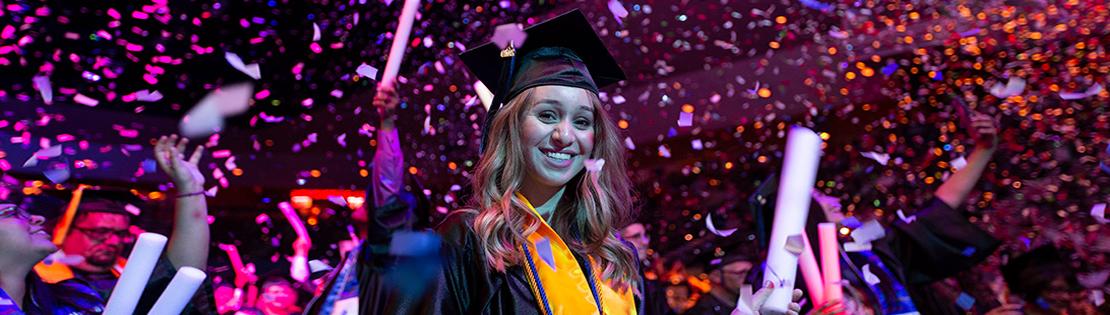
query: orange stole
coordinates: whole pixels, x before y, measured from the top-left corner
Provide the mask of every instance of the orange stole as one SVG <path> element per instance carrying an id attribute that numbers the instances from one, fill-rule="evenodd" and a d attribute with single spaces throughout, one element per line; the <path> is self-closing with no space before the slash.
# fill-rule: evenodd
<path id="1" fill-rule="evenodd" d="M 539 293 L 539 288 L 533 279 L 539 279 L 545 293 L 553 315 L 597 314 L 598 310 L 589 282 L 569 248 L 566 244 L 535 209 L 528 200 L 518 193 L 517 196 L 540 221 L 541 225 L 537 231 L 527 236 L 528 242 L 527 246 L 538 277 L 533 276 L 530 266 L 523 266 L 542 313 L 546 311 L 544 302 Z M 590 262 L 598 288 L 604 314 L 637 314 L 631 288 L 619 292 L 611 287 L 608 282 L 597 281 L 601 270 L 592 257 L 589 257 Z"/>

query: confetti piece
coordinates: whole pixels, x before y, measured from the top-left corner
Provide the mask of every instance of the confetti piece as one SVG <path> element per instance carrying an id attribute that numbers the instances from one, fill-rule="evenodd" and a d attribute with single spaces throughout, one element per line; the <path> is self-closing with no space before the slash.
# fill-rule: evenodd
<path id="1" fill-rule="evenodd" d="M 828 4 L 814 0 L 799 0 L 805 6 L 812 9 L 818 10 L 824 12 L 828 12 L 834 8 L 832 4 Z"/>
<path id="2" fill-rule="evenodd" d="M 905 223 L 908 224 L 913 223 L 916 219 L 916 215 L 911 215 L 908 218 L 900 208 L 896 213 L 900 220 Z"/>
<path id="3" fill-rule="evenodd" d="M 885 237 L 885 228 L 876 220 L 872 219 L 865 222 L 857 228 L 852 230 L 850 234 L 854 242 L 862 244 L 863 243 L 868 243 Z"/>
<path id="4" fill-rule="evenodd" d="M 543 237 L 535 243 L 537 254 L 552 270 L 557 270 L 557 268 L 553 254 L 550 239 Z"/>
<path id="5" fill-rule="evenodd" d="M 31 157 L 23 163 L 23 167 L 32 167 L 37 166 L 39 160 L 46 160 L 62 155 L 62 149 L 61 145 L 55 145 L 50 147 L 42 149 L 33 153 Z"/>
<path id="6" fill-rule="evenodd" d="M 51 265 L 57 263 L 71 266 L 80 264 L 84 262 L 85 260 L 84 256 L 78 255 L 67 255 L 60 250 L 53 253 L 49 256 L 44 259 L 43 263 L 47 265 Z"/>
<path id="7" fill-rule="evenodd" d="M 97 106 L 99 103 L 99 101 L 95 99 L 89 97 L 79 93 L 74 96 L 74 102 L 84 105 L 88 106 L 93 107 Z"/>
<path id="8" fill-rule="evenodd" d="M 1090 87 L 1084 92 L 1060 92 L 1059 95 L 1062 99 L 1067 100 L 1075 100 L 1082 99 L 1099 94 L 1103 89 L 1101 85 L 1096 83 L 1096 84 Z"/>
<path id="9" fill-rule="evenodd" d="M 885 166 L 891 158 L 889 154 L 884 153 L 872 152 L 862 152 L 861 155 L 867 158 L 874 160 L 880 164 Z"/>
<path id="10" fill-rule="evenodd" d="M 961 292 L 959 296 L 958 296 L 956 300 L 956 304 L 961 308 L 966 311 L 970 311 L 974 306 L 975 302 L 975 298 L 965 292 Z"/>
<path id="11" fill-rule="evenodd" d="M 671 157 L 671 154 L 669 150 L 666 146 L 662 145 L 661 144 L 658 148 L 658 155 L 662 157 L 669 158 Z"/>
<path id="12" fill-rule="evenodd" d="M 628 150 L 635 150 L 636 148 L 635 144 L 630 137 L 626 137 L 624 142 L 625 146 Z"/>
<path id="13" fill-rule="evenodd" d="M 587 159 L 584 163 L 587 171 L 592 172 L 600 172 L 603 168 L 605 164 L 605 159 Z"/>
<path id="14" fill-rule="evenodd" d="M 952 167 L 958 171 L 959 170 L 963 168 L 967 165 L 967 161 L 965 157 L 961 156 L 960 156 L 955 159 L 954 159 L 949 163 Z"/>
<path id="15" fill-rule="evenodd" d="M 67 167 L 56 169 L 52 169 L 43 172 L 44 176 L 48 178 L 52 182 L 58 184 L 63 183 L 68 180 L 71 174 L 68 165 Z"/>
<path id="16" fill-rule="evenodd" d="M 224 118 L 241 113 L 249 107 L 249 101 L 253 87 L 250 83 L 240 83 L 211 92 L 188 112 L 181 120 L 179 127 L 182 134 L 191 138 L 207 136 L 222 131 L 224 123 Z"/>
<path id="17" fill-rule="evenodd" d="M 34 87 L 38 90 L 45 104 L 50 105 L 53 103 L 53 92 L 52 85 L 48 77 L 39 75 L 41 76 L 36 76 L 32 79 Z M 7 27 L 11 27 L 10 25 Z"/>
<path id="18" fill-rule="evenodd" d="M 843 244 L 844 251 L 849 252 L 854 252 L 871 251 L 872 247 L 871 243 L 865 243 L 847 242 Z"/>
<path id="19" fill-rule="evenodd" d="M 727 237 L 731 235 L 739 229 L 737 228 L 723 230 L 719 230 L 717 227 L 716 228 L 712 219 L 712 213 L 706 214 L 706 226 L 709 231 L 715 235 L 723 237 Z"/>
<path id="20" fill-rule="evenodd" d="M 492 100 L 494 96 L 493 94 L 484 83 L 480 81 L 475 81 L 473 86 L 477 94 L 479 99 L 487 111 L 489 110 Z"/>
<path id="21" fill-rule="evenodd" d="M 998 83 L 994 84 L 990 89 L 990 93 L 995 96 L 1001 98 L 1007 98 L 1013 96 L 1021 95 L 1026 87 L 1026 80 L 1016 77 L 1011 77 L 1005 85 Z"/>
<path id="22" fill-rule="evenodd" d="M 126 204 L 124 208 L 128 212 L 135 216 L 139 216 L 141 214 L 141 210 L 138 207 L 131 204 Z"/>
<path id="23" fill-rule="evenodd" d="M 320 40 L 321 36 L 321 31 L 317 23 L 313 22 L 313 36 L 312 41 L 316 42 Z"/>
<path id="24" fill-rule="evenodd" d="M 684 112 L 680 112 L 679 117 L 677 123 L 679 127 L 687 127 L 692 126 L 693 117 L 693 113 L 691 113 L 683 111 Z"/>
<path id="25" fill-rule="evenodd" d="M 257 80 L 261 78 L 260 69 L 259 64 L 254 64 L 246 65 L 238 55 L 234 53 L 230 52 L 225 52 L 225 58 L 230 65 L 236 69 L 252 78 Z"/>
<path id="26" fill-rule="evenodd" d="M 1107 204 L 1105 203 L 1100 203 L 1094 205 L 1090 211 L 1090 215 L 1100 224 L 1105 224 L 1110 221 L 1110 219 L 1107 219 L 1105 215 Z"/>
<path id="27" fill-rule="evenodd" d="M 150 102 L 156 102 L 162 99 L 163 95 L 158 91 L 142 90 L 137 92 L 136 92 L 135 96 L 137 101 Z"/>
<path id="28" fill-rule="evenodd" d="M 377 80 L 378 69 L 369 65 L 365 63 L 363 63 L 356 68 L 356 73 L 361 76 L 373 80 Z"/>
<path id="29" fill-rule="evenodd" d="M 623 24 L 623 19 L 627 17 L 629 13 L 627 10 L 619 0 L 608 0 L 608 7 L 609 11 L 613 14 L 614 18 L 617 20 L 618 24 Z"/>
<path id="30" fill-rule="evenodd" d="M 865 282 L 869 285 L 875 285 L 881 283 L 880 278 L 870 271 L 870 264 L 866 264 L 862 267 L 862 271 Z"/>
<path id="31" fill-rule="evenodd" d="M 516 47 L 523 47 L 528 35 L 523 30 L 523 25 L 519 23 L 513 23 L 511 24 L 504 24 L 496 27 L 490 40 L 497 45 L 501 49 L 505 49 L 511 42 Z"/>

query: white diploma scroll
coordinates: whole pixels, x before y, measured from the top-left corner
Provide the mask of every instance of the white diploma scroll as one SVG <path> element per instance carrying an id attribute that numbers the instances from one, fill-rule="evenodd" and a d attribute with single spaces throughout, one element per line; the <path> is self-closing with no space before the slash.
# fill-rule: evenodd
<path id="1" fill-rule="evenodd" d="M 416 11 L 419 5 L 420 0 L 405 0 L 395 33 L 394 34 L 391 48 L 381 82 L 384 83 L 393 84 L 399 71 L 400 65 L 404 57 L 406 47 L 408 44 L 411 31 L 414 21 Z"/>
<path id="2" fill-rule="evenodd" d="M 182 267 L 178 271 L 165 290 L 150 310 L 149 314 L 180 314 L 189 302 L 206 277 L 206 274 L 201 270 L 191 267 Z"/>
<path id="3" fill-rule="evenodd" d="M 105 307 L 103 315 L 132 315 L 136 306 L 155 266 L 167 242 L 167 237 L 154 233 L 142 233 L 138 238 L 128 258 L 127 263 L 116 284 Z"/>
<path id="4" fill-rule="evenodd" d="M 822 141 L 816 133 L 806 128 L 795 126 L 789 132 L 780 179 L 767 261 L 764 276 L 764 286 L 773 285 L 774 289 L 766 302 L 761 306 L 760 313 L 770 315 L 787 314 L 792 297 L 798 265 L 798 256 L 788 251 L 786 247 L 787 240 L 790 236 L 801 235 L 807 219 L 812 188 L 814 186 L 821 150 Z"/>

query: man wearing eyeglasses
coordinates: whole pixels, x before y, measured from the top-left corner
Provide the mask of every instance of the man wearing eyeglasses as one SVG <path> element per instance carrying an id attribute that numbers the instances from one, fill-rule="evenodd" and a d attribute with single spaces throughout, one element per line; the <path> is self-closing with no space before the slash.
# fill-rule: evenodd
<path id="1" fill-rule="evenodd" d="M 55 262 L 51 264 L 41 263 L 33 268 L 43 282 L 54 287 L 81 288 L 91 289 L 102 301 L 108 299 L 126 263 L 124 249 L 134 241 L 135 235 L 130 231 L 132 214 L 127 210 L 130 206 L 121 200 L 91 197 L 82 200 L 68 232 L 58 248 L 68 257 L 75 257 L 77 261 Z M 203 146 L 199 146 L 188 158 L 184 154 L 188 140 L 175 135 L 159 138 L 154 149 L 155 158 L 162 171 L 169 175 L 176 189 L 173 230 L 162 258 L 157 263 L 148 286 L 164 287 L 177 269 L 186 266 L 205 270 L 207 265 L 209 238 L 207 207 L 203 190 L 204 178 L 197 166 L 203 154 Z M 214 311 L 208 286 L 202 286 L 193 300 L 193 304 L 186 310 L 204 313 L 209 309 Z M 149 298 L 144 294 L 138 308 L 150 307 L 156 295 Z M 149 292 L 160 292 L 162 288 L 158 288 Z"/>
<path id="2" fill-rule="evenodd" d="M 711 286 L 710 291 L 699 299 L 693 308 L 689 310 L 686 314 L 731 314 L 736 307 L 736 302 L 740 296 L 741 290 L 750 272 L 755 266 L 755 261 L 748 256 L 740 253 L 731 253 L 720 258 L 711 260 L 708 265 L 707 270 Z"/>
<path id="3" fill-rule="evenodd" d="M 109 295 L 123 269 L 125 262 L 123 256 L 125 247 L 135 238 L 129 230 L 131 222 L 130 214 L 124 210 L 127 204 L 107 199 L 82 200 L 70 230 L 60 248 L 67 256 L 75 257 L 78 261 L 69 265 L 60 263 L 38 265 L 35 269 L 46 283 L 57 283 L 71 279 L 78 279 L 86 283 L 104 298 Z"/>

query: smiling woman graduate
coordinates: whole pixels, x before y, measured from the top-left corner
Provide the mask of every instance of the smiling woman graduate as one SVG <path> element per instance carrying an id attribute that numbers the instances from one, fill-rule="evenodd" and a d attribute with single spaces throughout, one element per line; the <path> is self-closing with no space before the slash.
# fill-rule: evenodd
<path id="1" fill-rule="evenodd" d="M 460 57 L 479 79 L 498 88 L 483 127 L 482 154 L 471 176 L 472 195 L 468 209 L 453 211 L 432 233 L 411 231 L 419 227 L 418 205 L 403 193 L 375 198 L 383 203 L 368 209 L 368 233 L 356 255 L 349 255 L 331 274 L 320 295 L 311 304 L 305 314 L 644 314 L 643 279 L 633 247 L 618 238 L 617 229 L 635 217 L 630 183 L 625 164 L 624 150 L 614 125 L 598 98 L 599 88 L 624 80 L 624 74 L 581 12 L 574 10 L 526 29 L 527 39 L 521 46 L 497 47 L 490 42 L 463 53 Z M 401 173 L 400 163 L 375 162 L 375 174 Z M 375 98 L 376 104 L 396 104 L 396 95 L 386 86 Z M 399 183 L 384 177 L 371 183 L 372 188 Z M 379 148 L 374 158 L 400 155 L 387 148 Z M 790 314 L 797 314 L 799 307 L 794 303 Z M 370 189 L 374 191 L 400 191 L 396 189 Z"/>
<path id="2" fill-rule="evenodd" d="M 359 251 L 357 271 L 345 274 L 339 267 L 309 313 L 330 314 L 342 308 L 368 314 L 636 314 L 642 279 L 633 249 L 621 241 L 615 231 L 634 215 L 630 181 L 626 172 L 624 153 L 616 129 L 599 100 L 598 88 L 624 79 L 624 74 L 583 15 L 577 9 L 524 30 L 529 36 L 523 45 L 503 49 L 490 42 L 463 53 L 461 58 L 478 78 L 499 88 L 484 125 L 483 153 L 473 173 L 471 208 L 455 211 L 435 229 L 443 243 L 434 255 L 440 262 L 424 287 L 410 285 L 424 277 L 397 277 L 398 270 L 419 270 L 423 262 L 397 255 L 400 246 L 396 239 L 413 227 L 411 207 L 392 205 L 371 209 L 370 234 Z M 602 169 L 586 171 L 587 160 L 605 160 Z"/>

